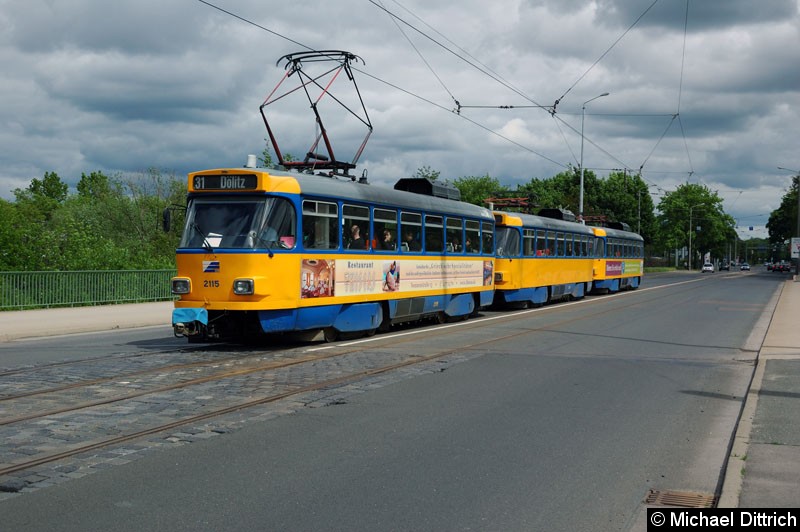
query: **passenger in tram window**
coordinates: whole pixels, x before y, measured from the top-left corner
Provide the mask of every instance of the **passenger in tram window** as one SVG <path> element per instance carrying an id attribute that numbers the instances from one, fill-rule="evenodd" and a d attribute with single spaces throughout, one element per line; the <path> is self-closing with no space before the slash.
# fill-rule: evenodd
<path id="1" fill-rule="evenodd" d="M 303 247 L 313 247 L 315 242 L 314 229 L 312 224 L 307 221 L 304 221 L 303 228 Z"/>
<path id="2" fill-rule="evenodd" d="M 366 249 L 366 242 L 360 234 L 360 227 L 356 224 L 351 225 L 351 231 L 352 239 L 349 245 L 349 249 L 363 250 Z"/>
<path id="3" fill-rule="evenodd" d="M 421 244 L 415 239 L 412 231 L 406 231 L 405 237 L 405 241 L 410 251 L 421 251 Z"/>
<path id="4" fill-rule="evenodd" d="M 396 243 L 392 231 L 388 229 L 384 229 L 383 234 L 383 238 L 381 242 L 381 248 L 385 250 L 396 250 Z"/>
<path id="5" fill-rule="evenodd" d="M 483 232 L 483 253 L 491 253 L 493 250 L 493 234 L 488 232 Z"/>
<path id="6" fill-rule="evenodd" d="M 479 251 L 477 247 L 473 244 L 471 239 L 468 235 L 465 241 L 465 250 L 469 253 L 478 253 Z"/>

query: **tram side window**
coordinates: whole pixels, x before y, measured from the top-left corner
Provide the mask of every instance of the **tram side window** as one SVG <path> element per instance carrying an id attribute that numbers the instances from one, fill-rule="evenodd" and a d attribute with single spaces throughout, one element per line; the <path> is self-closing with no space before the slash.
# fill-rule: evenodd
<path id="1" fill-rule="evenodd" d="M 448 252 L 462 253 L 463 249 L 462 243 L 463 229 L 463 220 L 459 218 L 447 218 L 446 223 L 446 248 Z"/>
<path id="2" fill-rule="evenodd" d="M 536 230 L 536 256 L 546 256 L 547 249 L 547 245 L 546 232 L 541 230 Z"/>
<path id="3" fill-rule="evenodd" d="M 535 231 L 531 229 L 525 229 L 523 233 L 523 256 L 531 256 L 535 255 Z"/>
<path id="4" fill-rule="evenodd" d="M 309 200 L 304 200 L 303 205 L 303 244 L 305 248 L 312 249 L 337 249 L 339 245 L 338 206 L 334 203 Z"/>
<path id="5" fill-rule="evenodd" d="M 425 250 L 428 252 L 432 252 L 441 253 L 444 249 L 443 230 L 444 232 L 443 217 L 438 216 L 425 215 Z"/>
<path id="6" fill-rule="evenodd" d="M 402 236 L 401 247 L 403 251 L 418 252 L 422 250 L 422 218 L 420 214 L 403 212 L 401 214 L 401 232 Z"/>
<path id="7" fill-rule="evenodd" d="M 375 239 L 377 240 L 375 249 L 386 251 L 396 251 L 398 243 L 398 235 L 397 212 L 394 210 L 376 208 L 373 211 Z"/>
<path id="8" fill-rule="evenodd" d="M 345 204 L 342 207 L 343 218 L 342 219 L 343 224 L 342 231 L 343 240 L 346 249 L 363 251 L 369 249 L 371 240 L 369 233 L 369 208 L 364 206 L 357 206 Z"/>
<path id="9" fill-rule="evenodd" d="M 466 253 L 471 254 L 475 254 L 480 252 L 480 222 L 472 220 L 466 220 L 466 226 L 464 246 Z"/>
<path id="10" fill-rule="evenodd" d="M 482 222 L 482 234 L 483 254 L 494 254 L 494 227 L 492 223 L 488 222 Z"/>
<path id="11" fill-rule="evenodd" d="M 565 257 L 571 257 L 574 255 L 573 244 L 573 235 L 570 233 L 565 233 Z"/>

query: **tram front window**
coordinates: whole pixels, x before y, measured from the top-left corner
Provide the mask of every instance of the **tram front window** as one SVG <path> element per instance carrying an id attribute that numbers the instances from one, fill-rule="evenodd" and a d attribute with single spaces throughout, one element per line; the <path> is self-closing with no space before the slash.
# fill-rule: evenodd
<path id="1" fill-rule="evenodd" d="M 518 230 L 513 228 L 498 227 L 497 232 L 497 255 L 501 257 L 515 257 L 520 256 L 520 236 Z"/>
<path id="2" fill-rule="evenodd" d="M 286 249 L 295 247 L 296 237 L 295 210 L 290 202 L 281 198 L 252 199 L 246 198 L 195 198 L 188 205 L 184 232 L 179 248 L 273 249 Z"/>

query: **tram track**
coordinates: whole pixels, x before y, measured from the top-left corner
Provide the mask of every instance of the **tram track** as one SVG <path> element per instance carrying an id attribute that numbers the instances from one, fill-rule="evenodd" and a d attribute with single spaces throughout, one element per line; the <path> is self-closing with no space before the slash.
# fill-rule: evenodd
<path id="1" fill-rule="evenodd" d="M 105 383 L 167 371 L 176 371 L 207 366 L 214 366 L 245 362 L 249 359 L 262 357 L 270 353 L 270 351 L 262 351 L 253 353 L 212 360 L 205 360 L 175 364 L 170 364 L 117 374 L 110 376 L 80 381 L 58 386 L 33 390 L 25 392 L 7 395 L 0 395 L 0 403 L 33 396 L 44 395 L 85 387 L 94 386 Z M 184 349 L 175 351 L 162 351 L 157 354 L 186 353 L 192 353 Z M 47 365 L 44 369 L 51 369 L 56 365 Z M 138 354 L 137 356 L 151 355 L 152 353 Z M 1 378 L 7 374 L 0 374 Z M 108 360 L 103 356 L 104 361 Z"/>
<path id="2" fill-rule="evenodd" d="M 449 356 L 455 353 L 503 340 L 530 333 L 531 331 L 524 330 L 439 351 L 424 356 L 412 355 L 402 361 L 377 367 L 349 373 L 303 386 L 299 386 L 285 391 L 242 402 L 175 420 L 171 422 L 160 424 L 99 441 L 76 445 L 65 451 L 44 454 L 35 458 L 0 467 L 0 477 L 6 475 L 95 450 L 127 442 L 151 435 L 171 430 L 175 428 L 203 421 L 241 410 L 274 402 L 321 389 L 338 386 L 410 366 L 429 362 Z M 344 353 L 332 353 L 313 357 L 319 360 L 340 356 Z"/>

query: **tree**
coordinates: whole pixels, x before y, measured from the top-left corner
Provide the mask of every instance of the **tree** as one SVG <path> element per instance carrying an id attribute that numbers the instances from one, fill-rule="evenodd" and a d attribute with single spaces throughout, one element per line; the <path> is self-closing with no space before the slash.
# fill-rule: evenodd
<path id="1" fill-rule="evenodd" d="M 518 186 L 517 191 L 531 198 L 542 208 L 560 208 L 569 210 L 575 214 L 579 214 L 580 194 L 580 171 L 576 168 L 570 167 L 565 171 L 557 174 L 547 179 L 532 178 L 529 182 Z M 591 215 L 601 214 L 597 206 L 597 197 L 599 189 L 598 179 L 593 171 L 584 171 L 584 215 Z"/>
<path id="2" fill-rule="evenodd" d="M 692 265 L 696 262 L 696 258 L 707 252 L 718 257 L 725 256 L 730 229 L 735 223 L 731 216 L 725 213 L 722 207 L 722 200 L 716 192 L 712 192 L 704 185 L 686 183 L 678 187 L 676 191 L 666 193 L 660 202 L 658 221 L 661 228 L 661 239 L 658 243 L 668 249 L 688 247 L 691 234 Z"/>
<path id="3" fill-rule="evenodd" d="M 273 160 L 272 155 L 270 151 L 270 141 L 265 137 L 265 146 L 262 152 L 260 160 L 262 164 L 262 167 L 267 168 L 273 168 Z"/>
<path id="4" fill-rule="evenodd" d="M 53 172 L 45 172 L 43 179 L 33 178 L 30 185 L 25 189 L 16 189 L 13 191 L 18 203 L 25 206 L 28 210 L 28 214 L 33 216 L 37 219 L 42 218 L 49 219 L 61 203 L 66 200 L 68 193 L 68 185 L 61 180 L 57 173 Z"/>
<path id="5" fill-rule="evenodd" d="M 617 171 L 609 174 L 606 179 L 598 182 L 598 192 L 596 196 L 596 209 L 612 221 L 624 222 L 630 226 L 632 230 L 642 235 L 649 244 L 654 238 L 657 227 L 654 211 L 654 206 L 647 185 L 642 179 L 640 175 L 629 176 L 626 171 Z"/>
<path id="6" fill-rule="evenodd" d="M 31 250 L 26 244 L 25 239 L 25 230 L 28 225 L 21 223 L 21 218 L 19 210 L 15 204 L 6 200 L 0 199 L 0 219 L 3 221 L 0 225 L 0 270 L 5 271 L 20 270 L 29 259 L 28 254 Z"/>
<path id="7" fill-rule="evenodd" d="M 97 171 L 89 173 L 88 177 L 85 173 L 82 173 L 81 178 L 77 186 L 78 195 L 89 198 L 101 199 L 108 196 L 111 188 L 109 178 L 102 173 Z"/>
<path id="8" fill-rule="evenodd" d="M 440 176 L 440 171 L 432 170 L 430 166 L 424 165 L 416 170 L 412 177 L 415 178 L 424 178 L 428 179 L 434 183 Z"/>
<path id="9" fill-rule="evenodd" d="M 57 235 L 52 232 L 52 219 L 68 197 L 68 187 L 55 172 L 46 172 L 42 179 L 34 178 L 26 189 L 14 189 L 16 201 L 13 205 L 4 207 L 3 223 L 8 226 L 0 234 L 4 258 L 0 263 L 5 268 L 11 269 L 34 270 L 46 269 L 58 255 L 55 245 Z"/>
<path id="10" fill-rule="evenodd" d="M 769 240 L 777 250 L 781 247 L 794 236 L 800 236 L 797 232 L 798 210 L 798 192 L 800 189 L 800 175 L 794 176 L 790 187 L 783 196 L 780 206 L 770 214 L 768 221 L 766 226 L 769 232 Z"/>
<path id="11" fill-rule="evenodd" d="M 485 201 L 486 198 L 499 195 L 508 191 L 507 187 L 501 185 L 497 178 L 493 178 L 487 174 L 483 176 L 465 176 L 454 180 L 453 185 L 460 190 L 462 201 L 481 206 L 486 206 Z"/>

